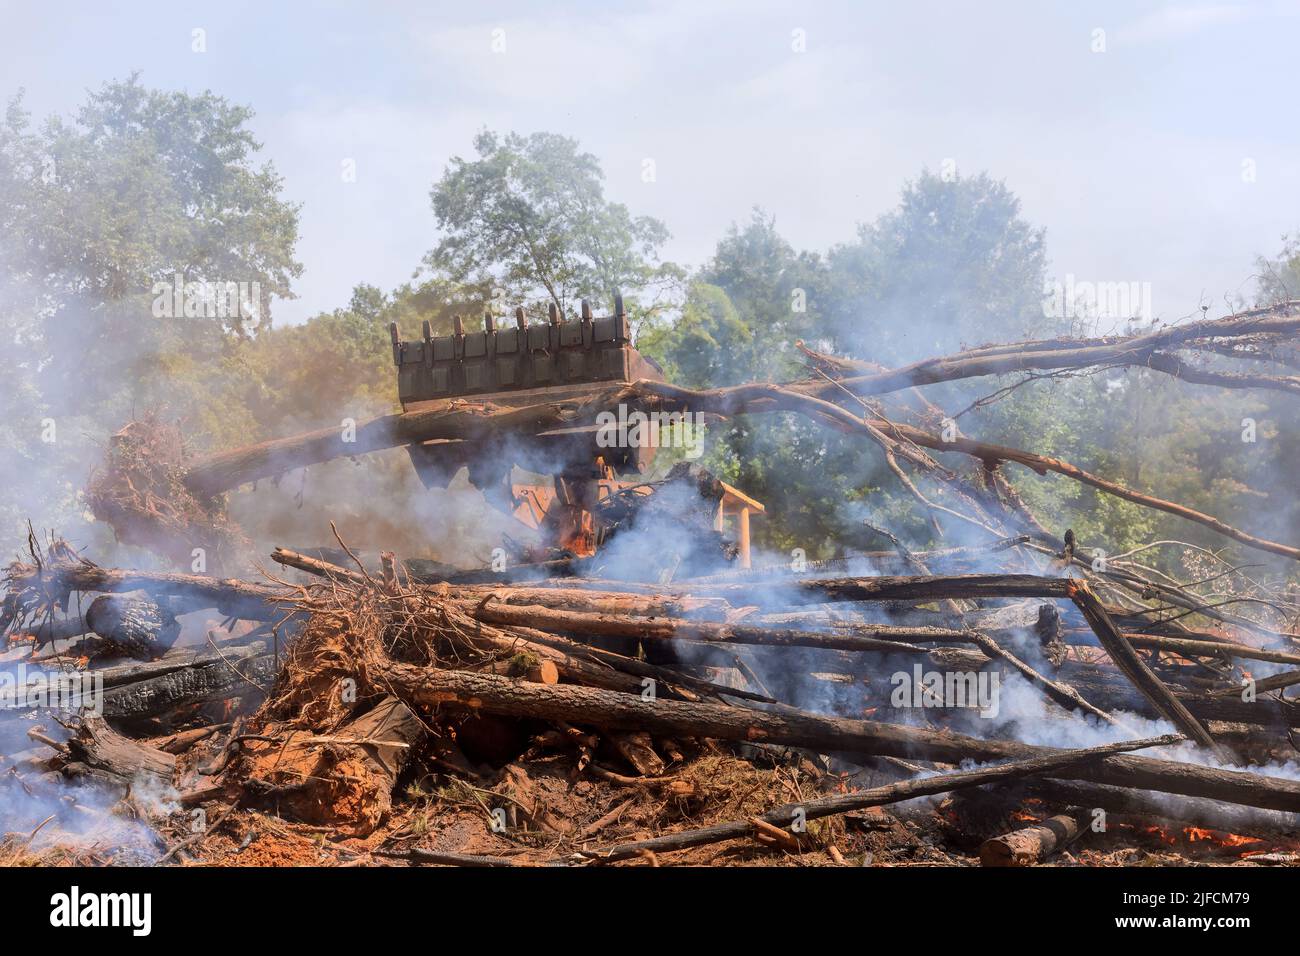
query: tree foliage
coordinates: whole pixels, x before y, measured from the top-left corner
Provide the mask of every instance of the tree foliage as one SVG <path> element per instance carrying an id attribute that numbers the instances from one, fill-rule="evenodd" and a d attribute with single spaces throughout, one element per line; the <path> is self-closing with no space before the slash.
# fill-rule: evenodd
<path id="1" fill-rule="evenodd" d="M 146 89 L 135 76 L 94 90 L 71 120 L 55 116 L 34 127 L 19 95 L 9 103 L 0 132 L 0 313 L 9 379 L 4 411 L 10 449 L 29 466 L 14 474 L 18 500 L 4 519 L 6 535 L 30 512 L 68 528 L 78 507 L 70 476 L 83 474 L 96 442 L 137 410 L 166 404 L 183 411 L 211 405 L 212 391 L 201 392 L 199 383 L 227 359 L 239 336 L 269 325 L 273 299 L 291 296 L 291 283 L 302 271 L 293 254 L 299 209 L 281 197 L 282 182 L 271 165 L 254 162 L 259 146 L 246 126 L 252 112 L 211 93 L 192 95 Z M 155 306 L 158 285 L 177 282 L 245 283 L 249 309 L 234 315 L 161 314 Z"/>
<path id="2" fill-rule="evenodd" d="M 624 205 L 605 199 L 602 171 L 594 155 L 580 151 L 576 140 L 550 133 L 500 135 L 485 130 L 473 140 L 477 159 L 453 158 L 443 177 L 433 186 L 430 196 L 442 238 L 425 258 L 426 267 L 454 282 L 485 284 L 499 292 L 494 297 L 499 307 L 512 303 L 549 301 L 567 312 L 580 297 L 609 301 L 616 291 L 651 293 L 680 277 L 680 269 L 657 258 L 669 232 L 661 222 L 648 216 L 632 216 Z"/>
<path id="3" fill-rule="evenodd" d="M 1042 308 L 1045 267 L 1045 233 L 1021 219 L 1019 201 L 1006 186 L 985 174 L 947 179 L 926 171 L 904 188 L 898 208 L 859 226 L 857 240 L 833 248 L 829 257 L 834 294 L 827 310 L 828 332 L 841 352 L 887 364 L 896 364 L 991 341 L 1011 341 L 1045 333 L 1050 327 Z"/>
<path id="4" fill-rule="evenodd" d="M 1300 235 L 1291 235 L 1282 237 L 1282 247 L 1276 258 L 1259 257 L 1258 262 L 1259 278 L 1258 303 L 1265 304 L 1300 299 Z"/>

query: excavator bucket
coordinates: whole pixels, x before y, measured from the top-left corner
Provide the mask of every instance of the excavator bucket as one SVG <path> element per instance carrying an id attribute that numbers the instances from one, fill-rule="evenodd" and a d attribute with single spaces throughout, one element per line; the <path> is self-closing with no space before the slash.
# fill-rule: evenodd
<path id="1" fill-rule="evenodd" d="M 485 314 L 483 331 L 467 332 L 459 315 L 452 335 L 433 336 L 426 321 L 422 341 L 401 341 L 395 325 L 390 326 L 400 402 L 406 411 L 441 410 L 456 402 L 479 402 L 496 406 L 523 407 L 552 401 L 581 399 L 608 390 L 612 385 L 644 379 L 664 381 L 660 367 L 636 351 L 621 296 L 615 295 L 613 315 L 596 317 L 585 299 L 578 319 L 566 321 L 553 303 L 546 324 L 529 324 L 524 308 L 516 309 L 514 327 L 498 328 L 494 315 Z M 462 467 L 468 467 L 470 480 L 496 506 L 543 533 L 545 548 L 579 554 L 593 553 L 597 534 L 590 517 L 593 506 L 615 486 L 618 474 L 646 472 L 652 463 L 655 447 L 599 447 L 595 424 L 531 434 L 506 435 L 483 441 L 437 441 L 408 447 L 412 462 L 426 487 L 444 487 Z M 514 483 L 511 479 L 514 466 L 554 475 L 553 487 Z"/>

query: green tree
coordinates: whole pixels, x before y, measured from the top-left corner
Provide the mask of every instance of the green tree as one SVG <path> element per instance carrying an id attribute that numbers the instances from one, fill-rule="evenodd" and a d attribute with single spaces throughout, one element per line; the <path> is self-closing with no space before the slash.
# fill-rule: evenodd
<path id="1" fill-rule="evenodd" d="M 722 288 L 700 281 L 690 283 L 680 316 L 675 322 L 648 329 L 638 338 L 638 348 L 658 361 L 670 381 L 690 387 L 705 388 L 736 384 L 748 380 L 755 364 L 755 334 Z"/>
<path id="2" fill-rule="evenodd" d="M 637 345 L 660 361 L 672 380 L 693 387 L 713 387 L 755 381 L 785 381 L 803 374 L 794 341 L 805 338 L 820 342 L 827 276 L 819 255 L 795 250 L 780 234 L 773 218 L 756 207 L 747 223 L 731 227 L 689 288 L 679 320 L 644 334 Z M 847 439 L 799 416 L 782 414 L 742 416 L 710 426 L 705 464 L 727 481 L 764 502 L 768 516 L 755 525 L 756 541 L 779 552 L 798 547 L 813 556 L 825 553 L 853 504 L 874 488 L 876 461 L 857 439 Z"/>
<path id="3" fill-rule="evenodd" d="M 691 385 L 729 384 L 749 380 L 786 380 L 806 374 L 793 343 L 802 338 L 817 347 L 888 365 L 957 348 L 966 341 L 1015 336 L 1050 325 L 1042 310 L 1045 258 L 1043 233 L 1019 219 L 1019 203 L 1006 187 L 984 175 L 947 182 L 926 172 L 904 189 L 900 207 L 861 227 L 855 242 L 835 247 L 827 258 L 793 248 L 778 232 L 773 219 L 756 208 L 747 224 L 731 228 L 692 286 L 679 324 L 643 342 Z M 863 520 L 881 524 L 917 543 L 926 543 L 931 533 L 916 505 L 872 448 L 793 415 L 744 417 L 714 428 L 709 464 L 770 507 L 759 537 L 767 545 L 823 553 L 845 543 L 871 542 L 872 535 L 859 532 Z M 1053 424 L 1034 420 L 1034 404 L 1012 400 L 1001 434 L 1014 435 Z M 931 391 L 954 409 L 965 407 L 989 386 L 984 382 Z M 981 426 L 1007 412 L 984 410 Z"/>
<path id="4" fill-rule="evenodd" d="M 198 386 L 207 371 L 225 361 L 241 339 L 270 325 L 273 300 L 291 296 L 290 284 L 302 271 L 294 256 L 299 208 L 281 198 L 281 181 L 271 165 L 254 162 L 260 146 L 246 126 L 253 113 L 209 92 L 193 95 L 146 89 L 134 76 L 93 91 L 73 118 L 52 117 L 34 128 L 18 94 L 8 105 L 0 132 L 0 319 L 6 368 L 15 386 L 6 390 L 6 442 L 18 462 L 0 523 L 0 537 L 7 542 L 20 520 L 30 514 L 71 534 L 80 513 L 76 490 L 106 435 L 136 411 L 167 405 L 181 416 L 212 399 Z M 175 310 L 172 296 L 159 294 L 179 278 L 192 291 L 206 283 L 243 283 L 242 292 L 220 309 Z"/>
<path id="5" fill-rule="evenodd" d="M 820 342 L 824 337 L 823 331 L 827 274 L 823 261 L 816 253 L 796 251 L 777 231 L 775 219 L 756 206 L 744 228 L 734 224 L 718 244 L 712 258 L 701 268 L 700 279 L 723 290 L 754 334 L 754 349 L 736 356 L 733 373 L 725 377 L 730 381 L 762 379 L 786 380 L 799 374 L 801 362 L 793 343 L 802 338 Z"/>
<path id="6" fill-rule="evenodd" d="M 292 253 L 297 236 L 298 207 L 280 198 L 281 181 L 270 164 L 254 166 L 253 155 L 260 147 L 245 126 L 253 113 L 208 92 L 194 96 L 145 89 L 134 76 L 94 91 L 71 123 L 55 116 L 34 132 L 18 98 L 11 102 L 0 142 L 0 231 L 4 245 L 6 291 L 23 293 L 19 300 L 5 296 L 30 334 L 24 339 L 29 349 L 42 349 L 41 375 L 47 396 L 72 391 L 80 404 L 121 387 L 148 389 L 156 355 L 177 348 L 220 349 L 225 333 L 245 333 L 270 323 L 273 299 L 291 296 L 290 282 L 302 272 Z M 192 290 L 206 283 L 243 283 L 249 294 L 244 314 L 194 317 L 176 314 L 169 296 L 158 294 L 178 278 Z"/>
<path id="7" fill-rule="evenodd" d="M 1282 248 L 1275 258 L 1260 256 L 1257 261 L 1259 276 L 1257 302 L 1262 305 L 1291 300 L 1300 299 L 1300 235 L 1282 236 Z"/>
<path id="8" fill-rule="evenodd" d="M 454 158 L 430 194 L 442 238 L 424 261 L 433 273 L 460 284 L 483 284 L 499 290 L 502 308 L 511 301 L 535 304 L 549 301 L 567 312 L 578 297 L 609 300 L 615 291 L 629 292 L 628 305 L 634 304 L 634 295 L 653 297 L 670 290 L 682 274 L 678 267 L 659 261 L 659 251 L 669 234 L 662 222 L 646 216 L 633 217 L 625 206 L 605 199 L 601 166 L 592 154 L 580 151 L 576 140 L 550 133 L 500 135 L 485 130 L 474 139 L 477 159 Z"/>
<path id="9" fill-rule="evenodd" d="M 1013 341 L 1060 328 L 1044 315 L 1042 304 L 1046 264 L 1044 232 L 1021 219 L 1019 199 L 1004 185 L 985 174 L 948 180 L 925 171 L 905 188 L 898 208 L 859 228 L 856 241 L 836 247 L 829 256 L 834 306 L 828 310 L 828 330 L 843 353 L 892 365 L 991 341 Z"/>

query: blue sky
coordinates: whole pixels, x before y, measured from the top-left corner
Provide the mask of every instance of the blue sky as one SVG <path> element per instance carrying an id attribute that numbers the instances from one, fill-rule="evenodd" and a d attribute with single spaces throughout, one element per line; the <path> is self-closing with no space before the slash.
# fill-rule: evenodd
<path id="1" fill-rule="evenodd" d="M 1207 304 L 1222 313 L 1224 295 L 1250 292 L 1255 255 L 1277 251 L 1282 234 L 1300 228 L 1300 146 L 1294 94 L 1300 2 L 715 3 L 326 3 L 166 2 L 37 4 L 0 1 L 0 93 L 26 87 L 27 107 L 37 115 L 74 110 L 89 89 L 138 69 L 151 87 L 212 91 L 256 109 L 254 127 L 293 199 L 303 203 L 298 300 L 276 306 L 277 322 L 346 304 L 352 285 L 365 281 L 388 288 L 408 278 L 436 236 L 427 190 L 452 155 L 469 155 L 476 130 L 554 131 L 577 137 L 604 165 L 609 196 L 665 221 L 673 233 L 666 256 L 694 266 L 707 256 L 728 225 L 761 204 L 797 247 L 824 250 L 895 204 L 906 179 L 950 160 L 964 174 L 986 170 L 1022 197 L 1025 218 L 1047 228 L 1052 274 L 1082 281 L 1149 281 L 1156 314 L 1172 320 Z M 205 30 L 206 53 L 191 50 L 194 29 Z M 356 182 L 343 182 L 343 161 L 356 161 Z M 655 161 L 655 182 L 642 181 L 645 159 Z M 793 50 L 796 29 L 806 37 L 804 53 Z"/>

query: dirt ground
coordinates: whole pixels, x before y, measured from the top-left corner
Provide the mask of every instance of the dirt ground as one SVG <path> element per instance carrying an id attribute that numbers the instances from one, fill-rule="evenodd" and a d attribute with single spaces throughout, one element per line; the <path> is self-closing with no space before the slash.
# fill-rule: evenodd
<path id="1" fill-rule="evenodd" d="M 829 772 L 796 753 L 765 767 L 723 751 L 702 753 L 664 771 L 671 785 L 626 784 L 577 773 L 573 754 L 553 753 L 517 760 L 476 781 L 436 772 L 404 783 L 383 826 L 364 838 L 340 837 L 338 828 L 291 822 L 274 816 L 274 808 L 237 810 L 181 860 L 186 865 L 257 866 L 423 866 L 401 856 L 413 848 L 507 859 L 517 865 L 551 865 L 572 861 L 575 853 L 756 815 L 777 805 L 878 783 Z M 809 822 L 797 852 L 773 848 L 749 838 L 601 865 L 637 866 L 979 866 L 978 844 L 1042 816 L 1047 809 L 1031 800 L 1013 805 L 978 794 L 919 800 Z M 1119 825 L 1107 833 L 1088 833 L 1042 866 L 1300 865 L 1300 841 L 1253 841 L 1189 827 L 1186 832 Z M 220 813 L 223 805 L 214 803 L 209 813 Z"/>

